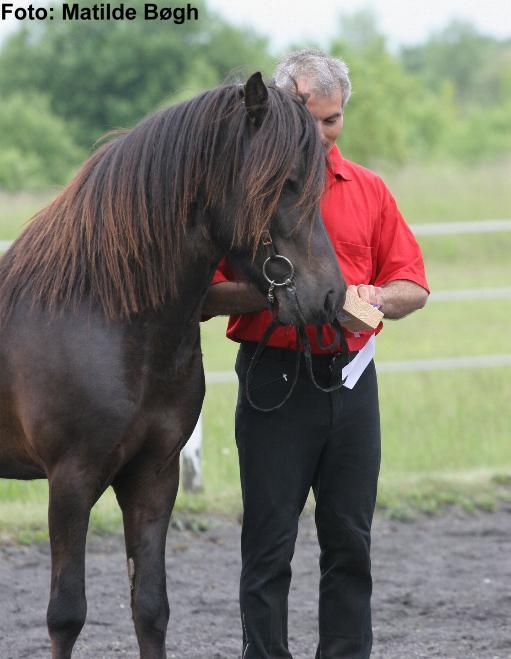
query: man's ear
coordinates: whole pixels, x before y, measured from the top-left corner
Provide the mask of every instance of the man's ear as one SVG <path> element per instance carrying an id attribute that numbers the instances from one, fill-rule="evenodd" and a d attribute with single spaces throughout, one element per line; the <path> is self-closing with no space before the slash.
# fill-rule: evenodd
<path id="1" fill-rule="evenodd" d="M 256 72 L 247 81 L 244 88 L 244 99 L 246 110 L 250 120 L 256 127 L 260 126 L 267 110 L 268 96 L 268 91 L 264 83 L 260 72 Z"/>

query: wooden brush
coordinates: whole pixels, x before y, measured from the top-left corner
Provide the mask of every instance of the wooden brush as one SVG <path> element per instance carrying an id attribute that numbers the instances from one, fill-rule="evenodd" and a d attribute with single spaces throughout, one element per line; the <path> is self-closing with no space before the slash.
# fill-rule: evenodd
<path id="1" fill-rule="evenodd" d="M 381 311 L 364 301 L 355 294 L 348 290 L 346 293 L 346 299 L 342 311 L 338 316 L 339 321 L 342 326 L 352 332 L 376 329 L 384 315 Z"/>

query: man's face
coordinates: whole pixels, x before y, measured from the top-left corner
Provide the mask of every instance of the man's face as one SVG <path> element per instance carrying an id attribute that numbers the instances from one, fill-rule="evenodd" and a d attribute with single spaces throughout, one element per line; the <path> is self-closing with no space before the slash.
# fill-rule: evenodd
<path id="1" fill-rule="evenodd" d="M 314 117 L 321 139 L 323 145 L 327 153 L 335 143 L 342 130 L 343 124 L 342 93 L 341 89 L 335 91 L 329 96 L 320 96 L 311 92 L 307 81 L 300 80 L 297 85 L 299 94 L 309 94 L 308 98 L 306 102 L 306 106 Z"/>

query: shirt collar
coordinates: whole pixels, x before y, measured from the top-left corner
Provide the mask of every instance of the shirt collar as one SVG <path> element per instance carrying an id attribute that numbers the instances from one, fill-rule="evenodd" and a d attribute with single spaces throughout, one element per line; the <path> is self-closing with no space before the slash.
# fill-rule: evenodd
<path id="1" fill-rule="evenodd" d="M 327 170 L 337 178 L 341 178 L 347 180 L 351 180 L 351 176 L 345 160 L 341 154 L 338 147 L 335 143 L 334 145 L 327 154 Z"/>

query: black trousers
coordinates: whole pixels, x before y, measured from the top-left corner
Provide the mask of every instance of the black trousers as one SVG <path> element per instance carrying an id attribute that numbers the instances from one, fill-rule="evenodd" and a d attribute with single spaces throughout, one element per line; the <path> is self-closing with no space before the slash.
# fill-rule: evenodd
<path id="1" fill-rule="evenodd" d="M 370 532 L 375 503 L 380 460 L 380 428 L 377 384 L 374 363 L 370 363 L 353 390 L 343 389 L 326 394 L 313 386 L 303 366 L 294 393 L 281 409 L 266 413 L 254 410 L 248 402 L 245 393 L 246 372 L 254 349 L 254 344 L 241 344 L 236 364 L 240 384 L 236 414 L 236 432 L 244 512 L 242 532 L 242 567 L 240 591 L 244 659 L 289 659 L 287 623 L 287 601 L 291 577 L 291 566 L 300 515 L 312 486 L 316 502 L 315 518 L 320 548 L 319 639 L 316 659 L 367 659 L 371 654 L 372 638 L 370 601 L 372 588 L 370 556 Z M 275 404 L 284 396 L 292 381 L 295 355 L 292 351 L 267 348 L 258 366 L 251 385 L 252 398 L 260 407 Z M 317 379 L 325 386 L 339 376 L 331 372 L 329 356 L 321 355 L 313 358 Z"/>

